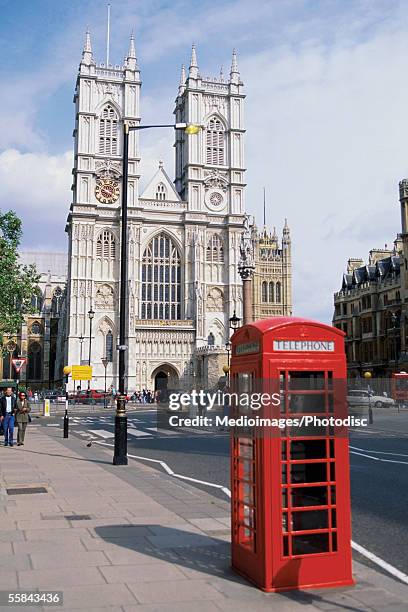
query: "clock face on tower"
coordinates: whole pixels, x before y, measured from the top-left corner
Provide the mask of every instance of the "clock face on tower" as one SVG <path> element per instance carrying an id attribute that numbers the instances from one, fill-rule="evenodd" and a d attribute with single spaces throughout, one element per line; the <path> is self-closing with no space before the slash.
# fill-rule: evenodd
<path id="1" fill-rule="evenodd" d="M 119 197 L 120 192 L 119 185 L 117 182 L 111 179 L 102 179 L 97 182 L 95 189 L 95 196 L 99 202 L 106 204 L 110 204 L 115 202 Z"/>

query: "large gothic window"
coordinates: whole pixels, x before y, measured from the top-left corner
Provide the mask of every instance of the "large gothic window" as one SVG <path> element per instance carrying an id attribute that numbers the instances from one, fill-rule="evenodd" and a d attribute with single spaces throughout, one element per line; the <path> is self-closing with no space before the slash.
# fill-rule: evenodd
<path id="1" fill-rule="evenodd" d="M 276 289 L 275 294 L 276 302 L 279 303 L 281 302 L 281 283 L 278 281 L 276 284 Z"/>
<path id="2" fill-rule="evenodd" d="M 162 233 L 153 238 L 145 250 L 142 259 L 142 280 L 141 319 L 160 319 L 175 320 L 181 318 L 181 278 L 180 257 L 177 247 L 169 237 Z"/>
<path id="3" fill-rule="evenodd" d="M 262 302 L 267 302 L 268 300 L 268 285 L 266 281 L 263 281 L 262 284 Z"/>
<path id="4" fill-rule="evenodd" d="M 99 124 L 99 153 L 105 155 L 118 155 L 118 117 L 114 108 L 108 104 L 102 111 Z"/>
<path id="5" fill-rule="evenodd" d="M 42 362 L 42 349 L 41 345 L 37 342 L 33 342 L 29 345 L 28 354 L 28 364 L 27 362 L 28 370 L 28 380 L 41 380 Z"/>
<path id="6" fill-rule="evenodd" d="M 275 290 L 274 283 L 271 281 L 269 284 L 269 302 L 274 302 L 275 300 Z"/>
<path id="7" fill-rule="evenodd" d="M 53 317 L 60 317 L 62 298 L 62 291 L 60 287 L 57 287 L 54 292 L 52 299 L 51 309 L 51 313 Z"/>
<path id="8" fill-rule="evenodd" d="M 214 234 L 210 239 L 207 245 L 206 254 L 206 258 L 207 262 L 218 263 L 222 263 L 224 260 L 224 251 L 222 242 L 218 235 Z"/>
<path id="9" fill-rule="evenodd" d="M 209 165 L 225 165 L 225 131 L 222 122 L 216 117 L 211 117 L 208 123 L 206 133 L 206 163 Z"/>
<path id="10" fill-rule="evenodd" d="M 112 362 L 113 360 L 113 335 L 111 330 L 109 330 L 105 337 L 105 355 L 108 362 Z"/>
<path id="11" fill-rule="evenodd" d="M 113 235 L 109 230 L 104 230 L 99 236 L 97 240 L 96 250 L 96 254 L 98 258 L 109 259 L 115 259 L 116 251 L 116 246 L 115 239 Z"/>

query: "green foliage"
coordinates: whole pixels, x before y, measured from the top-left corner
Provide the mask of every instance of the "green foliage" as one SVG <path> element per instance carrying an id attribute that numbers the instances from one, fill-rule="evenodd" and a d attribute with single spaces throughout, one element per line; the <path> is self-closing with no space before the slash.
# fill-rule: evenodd
<path id="1" fill-rule="evenodd" d="M 22 222 L 12 210 L 4 214 L 0 211 L 0 350 L 7 340 L 4 336 L 16 334 L 19 330 L 25 315 L 33 312 L 31 300 L 40 277 L 37 273 L 34 265 L 23 266 L 19 263 L 18 250 L 22 235 Z"/>

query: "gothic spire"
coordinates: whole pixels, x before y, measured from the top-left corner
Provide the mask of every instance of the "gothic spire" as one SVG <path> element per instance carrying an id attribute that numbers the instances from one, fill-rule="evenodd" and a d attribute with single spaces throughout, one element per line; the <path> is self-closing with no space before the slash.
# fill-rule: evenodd
<path id="1" fill-rule="evenodd" d="M 238 83 L 239 81 L 240 74 L 238 69 L 237 56 L 236 50 L 234 48 L 232 55 L 232 59 L 230 75 L 230 81 L 233 82 Z"/>
<path id="2" fill-rule="evenodd" d="M 130 39 L 130 43 L 128 55 L 128 58 L 136 59 L 135 41 L 133 32 L 132 31 Z"/>
<path id="3" fill-rule="evenodd" d="M 179 94 L 181 94 L 185 91 L 186 75 L 185 68 L 184 64 L 182 64 L 181 69 L 180 79 L 179 86 Z"/>
<path id="4" fill-rule="evenodd" d="M 84 46 L 82 54 L 82 63 L 89 64 L 93 63 L 93 56 L 91 42 L 90 33 L 89 28 L 87 28 Z"/>
<path id="5" fill-rule="evenodd" d="M 130 39 L 129 50 L 126 58 L 125 59 L 125 63 L 128 69 L 132 70 L 136 70 L 137 68 L 137 63 L 135 45 L 135 40 L 133 32 L 132 31 Z"/>
<path id="6" fill-rule="evenodd" d="M 193 42 L 192 48 L 190 64 L 189 71 L 189 77 L 192 78 L 197 78 L 198 76 L 198 67 L 195 44 Z"/>

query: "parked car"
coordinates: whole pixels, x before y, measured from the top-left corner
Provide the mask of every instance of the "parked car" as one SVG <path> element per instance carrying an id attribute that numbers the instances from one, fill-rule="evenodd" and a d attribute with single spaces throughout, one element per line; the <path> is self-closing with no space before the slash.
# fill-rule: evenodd
<path id="1" fill-rule="evenodd" d="M 396 405 L 395 401 L 391 398 L 385 395 L 375 395 L 372 391 L 366 390 L 357 389 L 357 390 L 348 390 L 347 400 L 350 407 L 354 406 L 358 406 L 385 407 L 391 407 Z"/>
<path id="2" fill-rule="evenodd" d="M 72 399 L 77 403 L 85 403 L 83 404 L 92 403 L 90 404 L 98 403 L 102 403 L 105 396 L 105 392 L 100 390 L 90 389 L 90 390 L 86 389 L 84 390 L 80 390 L 73 393 L 70 397 Z M 106 397 L 110 397 L 108 393 L 106 393 Z"/>

